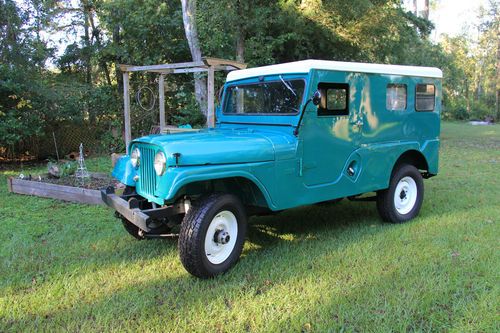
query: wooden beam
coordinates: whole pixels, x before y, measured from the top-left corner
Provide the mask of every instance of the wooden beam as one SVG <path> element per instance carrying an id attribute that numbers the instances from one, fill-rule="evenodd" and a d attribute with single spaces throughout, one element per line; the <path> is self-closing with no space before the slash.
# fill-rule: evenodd
<path id="1" fill-rule="evenodd" d="M 165 108 L 165 96 L 164 85 L 165 75 L 160 73 L 159 78 L 159 85 L 158 83 L 159 89 L 159 114 L 160 128 L 160 132 L 164 129 L 166 124 L 165 119 L 166 121 Z"/>
<path id="2" fill-rule="evenodd" d="M 194 68 L 185 68 L 166 70 L 161 70 L 149 71 L 147 72 L 152 72 L 162 74 L 176 74 L 193 73 L 206 72 L 208 71 L 208 67 L 196 67 Z"/>
<path id="3" fill-rule="evenodd" d="M 214 66 L 216 72 L 217 71 L 230 71 L 237 70 L 239 69 L 232 66 Z"/>
<path id="4" fill-rule="evenodd" d="M 205 67 L 207 65 L 201 61 L 199 62 L 194 62 L 176 63 L 170 64 L 148 65 L 144 66 L 124 65 L 122 64 L 118 66 L 122 72 L 126 72 L 147 71 L 153 71 L 183 68 Z"/>
<path id="5" fill-rule="evenodd" d="M 123 72 L 123 82 L 124 104 L 124 116 L 125 134 L 125 138 L 126 152 L 128 155 L 129 144 L 131 141 L 131 135 L 130 112 L 130 105 L 129 82 L 129 73 L 127 72 Z"/>
<path id="6" fill-rule="evenodd" d="M 7 182 L 8 190 L 9 192 L 13 192 L 12 181 L 12 179 L 14 178 L 10 177 L 8 179 L 7 177 Z"/>
<path id="7" fill-rule="evenodd" d="M 215 90 L 214 83 L 215 85 L 214 78 L 214 73 L 215 71 L 214 66 L 210 66 L 208 70 L 207 87 L 207 127 L 209 128 L 213 128 L 215 124 L 215 115 L 214 108 L 215 110 L 214 99 Z"/>
<path id="8" fill-rule="evenodd" d="M 244 63 L 241 63 L 236 61 L 224 59 L 216 58 L 206 57 L 202 59 L 204 63 L 208 66 L 215 66 L 228 65 L 235 68 L 236 69 L 244 69 L 248 66 Z"/>
<path id="9" fill-rule="evenodd" d="M 195 67 L 193 68 L 184 68 L 174 69 L 152 70 L 147 70 L 146 72 L 156 73 L 161 74 L 180 74 L 193 73 L 197 73 L 208 72 L 208 67 Z M 232 71 L 238 69 L 232 66 L 214 66 L 215 71 Z"/>

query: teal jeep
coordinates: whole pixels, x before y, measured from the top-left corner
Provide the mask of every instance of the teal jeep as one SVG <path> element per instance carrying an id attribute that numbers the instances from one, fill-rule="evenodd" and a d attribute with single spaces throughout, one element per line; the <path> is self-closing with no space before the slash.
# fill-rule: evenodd
<path id="1" fill-rule="evenodd" d="M 379 214 L 384 221 L 399 223 L 413 219 L 420 211 L 424 194 L 423 179 L 438 174 L 438 162 L 442 71 L 434 68 L 308 60 L 229 72 L 223 89 L 220 105 L 217 109 L 215 128 L 171 134 L 151 135 L 133 140 L 129 147 L 130 154 L 120 159 L 113 170 L 113 176 L 128 187 L 118 196 L 111 188 L 102 192 L 103 200 L 114 209 L 128 232 L 137 238 L 161 237 L 178 227 L 180 258 L 186 270 L 197 277 L 206 278 L 225 272 L 236 263 L 242 251 L 249 216 L 344 198 L 375 201 Z M 374 196 L 358 196 L 374 191 Z"/>

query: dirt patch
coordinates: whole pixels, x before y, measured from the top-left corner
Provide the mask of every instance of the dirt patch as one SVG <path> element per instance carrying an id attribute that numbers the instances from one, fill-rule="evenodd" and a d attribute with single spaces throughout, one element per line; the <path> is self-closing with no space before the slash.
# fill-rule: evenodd
<path id="1" fill-rule="evenodd" d="M 102 176 L 96 177 L 92 176 L 85 179 L 83 183 L 82 183 L 81 179 L 71 176 L 64 177 L 58 178 L 50 178 L 46 176 L 41 176 L 41 181 L 47 183 L 76 187 L 88 189 L 93 189 L 97 190 L 111 186 L 115 187 L 118 185 L 118 181 L 110 177 L 106 176 Z M 39 180 L 37 177 L 31 180 Z"/>

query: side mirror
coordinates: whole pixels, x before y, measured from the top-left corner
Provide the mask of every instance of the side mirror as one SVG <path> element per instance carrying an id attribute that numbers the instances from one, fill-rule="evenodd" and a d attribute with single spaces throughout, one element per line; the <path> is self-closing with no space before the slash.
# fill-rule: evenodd
<path id="1" fill-rule="evenodd" d="M 322 98 L 320 91 L 318 90 L 316 90 L 313 95 L 312 100 L 313 104 L 317 106 L 318 105 L 321 103 L 321 96 Z"/>

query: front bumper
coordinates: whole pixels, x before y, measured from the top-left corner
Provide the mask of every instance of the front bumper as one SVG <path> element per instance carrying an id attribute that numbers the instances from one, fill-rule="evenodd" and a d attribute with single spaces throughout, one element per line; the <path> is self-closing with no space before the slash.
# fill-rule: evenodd
<path id="1" fill-rule="evenodd" d="M 136 194 L 118 196 L 114 191 L 114 188 L 108 186 L 108 188 L 101 190 L 101 198 L 106 205 L 114 209 L 119 216 L 124 218 L 145 232 L 151 231 L 149 224 L 153 221 L 167 218 L 171 216 L 185 213 L 184 205 L 182 203 L 156 208 L 143 209 L 143 205 L 147 204 L 147 200 Z"/>

